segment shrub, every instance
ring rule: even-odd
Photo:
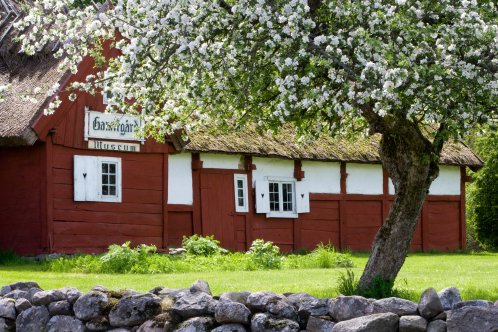
[[[207,236],[205,237],[195,234],[189,237],[184,236],[182,240],[182,247],[186,250],[188,254],[196,256],[209,256],[217,254],[223,254],[228,252],[219,246],[219,241],[214,239],[214,236]]]
[[[354,264],[351,258],[349,253],[342,253],[336,252],[334,246],[330,243],[326,244],[320,243],[312,252],[310,256],[313,267],[320,268],[325,268],[348,267],[354,267]]]
[[[355,276],[353,271],[347,268],[346,273],[347,274],[341,273],[339,275],[337,283],[338,284],[337,289],[338,293],[344,295],[348,296],[351,295],[357,295],[358,291],[358,281]]]
[[[261,239],[257,239],[253,241],[249,250],[247,253],[251,257],[252,261],[257,265],[255,266],[265,269],[277,269],[281,267],[281,261],[280,251],[279,247],[275,245],[270,241],[266,242]]]
[[[404,280],[405,286],[404,288],[394,288],[394,280],[386,280],[379,276],[374,277],[369,288],[363,288],[359,287],[359,281],[355,276],[353,271],[347,268],[346,274],[341,273],[338,279],[338,284],[337,289],[338,293],[345,295],[359,295],[368,298],[373,298],[378,299],[392,297],[410,298],[414,296],[407,291],[406,280]]]
[[[100,260],[102,264],[102,272],[118,273],[135,272],[141,273],[148,271],[147,264],[150,256],[156,253],[156,247],[152,245],[148,246],[149,245],[140,244],[134,249],[130,247],[130,240],[121,245],[116,245],[116,244],[109,246],[108,252],[101,257]]]

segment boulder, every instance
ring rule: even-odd
[[[103,316],[99,316],[92,319],[85,324],[86,328],[90,331],[106,331],[110,329],[110,325],[108,320],[107,317]]]
[[[14,332],[15,330],[15,321],[13,320],[8,319],[4,318],[0,318],[0,332]]]
[[[59,290],[52,290],[48,291],[41,291],[34,293],[30,302],[34,305],[36,306],[43,305],[48,306],[50,303],[58,301],[65,300],[65,294],[63,293]]]
[[[251,331],[254,332],[299,332],[300,330],[299,324],[297,322],[287,319],[283,318],[279,319],[265,313],[257,313],[252,317],[251,322]]]
[[[444,310],[451,310],[456,303],[462,302],[462,299],[458,288],[454,287],[447,287],[439,292],[438,295],[439,297]]]
[[[318,332],[331,331],[335,323],[329,320],[322,318],[318,317],[310,316],[307,322],[306,329],[307,332]]]
[[[276,317],[281,318],[285,318],[293,320],[297,320],[298,316],[295,307],[284,299],[276,302],[270,302],[266,307],[267,311],[272,314]]]
[[[305,329],[308,323],[309,316],[324,316],[328,315],[329,309],[329,303],[327,299],[319,299],[312,297],[306,297],[295,303],[295,304],[299,304],[297,315],[298,315],[297,320],[300,325],[302,329]]]
[[[277,302],[286,298],[282,295],[267,291],[263,291],[261,292],[255,292],[250,294],[247,299],[247,307],[253,312],[262,312],[266,311],[267,305],[271,303]]]
[[[16,311],[15,306],[16,300],[8,298],[0,298],[0,318],[15,319],[16,319]]]
[[[477,331],[482,332],[494,332],[498,330],[498,308],[493,306],[487,308],[476,306],[466,306],[461,308],[451,310],[447,312],[447,320],[446,322],[448,331],[457,332]]]
[[[425,332],[427,327],[427,320],[420,316],[416,315],[406,315],[408,316],[404,316],[400,317],[399,324],[399,332]]]
[[[5,298],[17,299],[22,298],[26,298],[28,293],[28,291],[16,289],[10,292],[3,296]]]
[[[33,306],[31,304],[27,299],[23,298],[20,298],[15,301],[15,307],[17,314],[18,314],[27,309]]]
[[[190,288],[190,292],[192,293],[199,292],[203,292],[209,295],[212,295],[209,285],[206,281],[202,280],[197,280]]]
[[[334,325],[332,332],[398,332],[399,316],[393,313],[379,313],[364,316],[340,322]]]
[[[214,314],[214,310],[216,302],[211,296],[203,292],[190,293],[190,292],[183,296],[179,297],[171,308],[171,312],[176,315],[178,315],[184,319],[200,316],[210,315]]]
[[[215,320],[211,317],[195,317],[187,320],[178,325],[174,332],[207,332],[212,330],[215,325]]]
[[[137,332],[164,332],[164,327],[159,325],[158,323],[153,320],[147,320],[138,328]]]
[[[231,323],[232,324],[225,324],[218,327],[212,330],[211,332],[247,332],[247,330],[243,325],[239,324],[235,324]]]
[[[27,292],[26,299],[32,303],[33,296],[37,293],[42,291],[42,289],[34,287],[32,288],[30,288]]]
[[[432,318],[432,320],[441,320],[446,321],[447,315],[445,311],[444,311]]]
[[[240,292],[230,292],[222,293],[219,297],[220,301],[225,300],[229,300],[233,302],[237,302],[246,305],[248,296],[252,293],[246,291],[242,291]]]
[[[85,326],[83,322],[74,317],[70,316],[62,315],[56,315],[51,318],[48,322],[47,327],[46,325],[47,332],[85,332]]]
[[[287,295],[286,298],[288,303],[290,303],[295,306],[296,309],[299,309],[303,304],[311,302],[316,301],[319,299],[307,293],[301,292],[299,293],[292,293]],[[327,299],[323,299],[323,301],[327,302]]]
[[[44,331],[48,322],[50,317],[47,308],[43,306],[35,306],[25,310],[18,315],[16,321],[16,331],[29,332],[35,332]]]
[[[427,288],[423,293],[418,304],[418,310],[420,315],[426,319],[430,320],[437,315],[442,312],[443,312],[443,308],[440,300],[438,295],[434,289],[435,288]]]
[[[84,321],[88,321],[98,317],[102,315],[109,304],[109,300],[108,295],[99,291],[91,291],[78,298],[74,304],[73,308],[75,316],[79,319]]]
[[[339,296],[334,300],[329,302],[329,311],[330,315],[334,320],[338,322],[370,314],[372,311],[372,303],[367,299],[363,297],[359,296]]]
[[[27,291],[31,289],[32,288],[36,288],[40,289],[40,286],[35,282],[32,281],[28,282],[19,282],[7,285],[2,287],[0,291],[0,296],[3,296],[14,290],[18,290]]]
[[[214,316],[216,321],[221,324],[229,323],[233,323],[248,324],[250,320],[251,311],[244,305],[240,303],[227,300],[222,300],[217,303],[215,307]]]
[[[426,332],[447,332],[447,326],[445,321],[441,320],[432,320],[434,321],[429,322]]]
[[[104,293],[108,293],[108,289],[104,286],[100,285],[98,285],[94,286],[91,290],[91,291],[95,291]]]
[[[62,301],[53,302],[48,305],[48,309],[51,316],[64,315],[70,315],[72,314],[71,307],[70,303],[66,300],[62,300]]]
[[[458,309],[469,306],[479,307],[486,308],[493,306],[493,304],[491,301],[483,300],[467,300],[469,301],[464,301],[454,304],[452,308],[453,310]]]
[[[398,316],[413,315],[417,314],[417,303],[407,300],[399,298],[393,297],[386,298],[377,300],[372,303],[373,307],[373,313],[382,313],[391,312],[397,314]]]
[[[146,294],[135,295],[128,298],[122,298],[114,308],[109,312],[109,321],[111,326],[120,327],[139,325],[143,323],[161,312],[161,306],[160,304],[161,300],[158,296],[148,293]]]
[[[170,299],[174,302],[175,301],[179,298],[185,295],[190,293],[190,289],[174,289],[161,287],[159,288],[155,288],[149,292],[158,296],[163,299],[166,298]]]
[[[72,287],[65,287],[58,289],[65,295],[65,299],[72,305],[74,304],[79,297],[83,295],[83,293],[76,288]]]

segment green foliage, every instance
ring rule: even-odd
[[[498,132],[494,130],[489,130],[486,134],[476,139],[474,143],[476,152],[484,161],[484,167],[473,175],[475,181],[469,186],[467,203],[468,217],[468,231],[472,239],[485,249],[492,250],[498,249]]]
[[[352,270],[347,269],[346,273],[340,273],[337,282],[337,292],[344,295],[359,295],[368,298],[373,298],[378,299],[392,297],[410,298],[412,295],[407,289],[407,283],[405,279],[405,287],[394,287],[394,280],[386,280],[379,276],[374,277],[368,288],[363,288],[359,287],[359,281]]]
[[[0,251],[0,265],[20,265],[32,263],[32,260],[31,260],[27,258],[18,256],[12,251]]]
[[[214,239],[214,236],[207,236],[205,237],[195,234],[189,237],[184,236],[182,240],[182,247],[186,250],[188,254],[196,256],[210,256],[216,254],[223,254],[228,252],[219,246],[219,241]]]
[[[353,295],[357,294],[359,280],[357,280],[355,276],[353,271],[347,268],[346,273],[347,274],[341,273],[340,274],[337,280],[337,289],[339,294],[346,295],[346,296]]]
[[[317,248],[313,250],[309,258],[315,265],[314,267],[323,268],[327,268],[346,267],[346,268],[355,267],[348,253],[343,253],[343,254],[336,252],[334,247],[330,242],[326,245],[320,243]]]
[[[265,242],[263,239],[257,239],[253,241],[249,250],[247,253],[251,258],[252,261],[259,267],[265,269],[277,269],[281,267],[282,259],[280,255],[280,251],[279,247],[275,245],[270,241]]]

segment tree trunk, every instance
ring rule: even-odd
[[[432,144],[420,132],[415,126],[406,122],[397,123],[387,133],[383,132],[379,150],[381,159],[391,178],[395,187],[396,195],[394,202],[384,223],[375,236],[368,262],[360,279],[359,287],[365,289],[370,286],[373,279],[377,277],[390,281],[394,281],[404,262],[407,255],[425,198],[431,182],[438,176],[437,155],[434,159]]]

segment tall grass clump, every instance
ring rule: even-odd
[[[351,269],[347,269],[345,273],[340,274],[337,281],[337,289],[338,293],[346,296],[355,295],[359,295],[368,298],[373,298],[378,299],[392,297],[409,298],[413,298],[413,294],[407,290],[407,283],[404,279],[404,287],[394,287],[394,281],[386,280],[379,276],[374,277],[370,286],[366,288],[359,287],[359,278],[358,280]]]
[[[350,253],[344,253],[336,252],[334,247],[331,243],[325,244],[321,243],[310,253],[310,263],[316,268],[334,268],[343,267],[347,268],[354,267],[354,263],[351,259]]]

